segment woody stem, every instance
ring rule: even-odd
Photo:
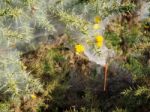
[[[106,64],[105,63],[104,70],[104,91],[106,91],[107,83],[107,77],[108,73],[107,75],[108,68],[108,65]]]

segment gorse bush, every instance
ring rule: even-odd
[[[149,76],[150,66],[149,61],[150,57],[149,48],[150,50],[149,19],[139,21],[138,13],[141,10],[142,2],[134,0],[41,0],[1,0],[0,3],[0,102],[0,111],[7,112],[12,109],[12,111],[18,111],[18,109],[26,112],[29,111],[35,111],[40,110],[36,101],[40,101],[45,103],[49,102],[53,103],[48,108],[53,111],[57,111],[57,106],[61,108],[68,103],[62,101],[64,100],[65,96],[62,97],[61,94],[65,94],[70,86],[68,83],[69,76],[66,75],[72,70],[68,70],[69,62],[66,55],[59,49],[67,49],[72,50],[67,52],[75,51],[77,56],[82,57],[84,52],[90,49],[94,53],[101,54],[97,56],[106,55],[100,49],[105,45],[116,52],[117,58],[121,59],[121,66],[129,71],[133,75],[135,84],[137,86],[136,82],[139,76]],[[128,100],[126,104],[127,108],[123,109],[123,107],[118,105],[119,107],[114,111],[133,111],[137,106],[141,106],[143,102],[148,101],[144,104],[149,105],[149,93],[148,86],[143,85],[134,89],[133,88],[125,90],[124,94],[124,98],[122,102]],[[50,35],[58,36],[63,33],[70,35],[71,39],[66,39],[68,46],[57,46],[61,48],[51,48],[47,51],[36,52],[37,60],[27,67],[22,62],[23,58],[22,53],[27,53],[34,49],[42,50],[38,44],[51,44],[51,40],[55,39]],[[96,98],[92,92],[87,96],[89,91],[85,91],[84,96],[89,106],[91,99],[93,103],[90,110],[89,108],[73,109],[69,107],[64,107],[74,112],[79,111],[97,111],[97,108],[102,107],[102,104],[94,106],[96,101],[89,98]],[[33,103],[29,107],[37,104],[34,109],[23,109],[27,102]],[[133,110],[130,102],[132,100],[135,104]],[[150,2],[148,0],[144,0],[143,2],[148,3]],[[101,22],[103,26],[100,26]],[[146,94],[146,97],[142,96]],[[71,60],[71,55],[69,59]],[[42,107],[46,107],[47,105]]]
[[[38,79],[33,79],[33,77],[29,75],[30,74],[25,71],[25,68],[22,63],[20,59],[20,53],[14,48],[17,41],[23,39],[23,40],[31,38],[30,25],[31,19],[29,20],[30,15],[26,15],[29,10],[27,11],[28,8],[33,1],[15,1],[9,0],[7,1],[4,0],[0,1],[0,11],[1,15],[0,22],[1,25],[0,30],[0,72],[0,88],[1,96],[0,100],[6,102],[4,101],[8,101],[12,102],[12,100],[15,106],[20,105],[21,98],[25,100],[29,100],[31,97],[31,95],[40,92],[42,92],[42,86],[39,81]]]

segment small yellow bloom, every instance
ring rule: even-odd
[[[37,98],[36,95],[32,94],[31,97],[32,99],[36,99]]]
[[[96,23],[100,23],[101,22],[101,18],[98,16],[97,15],[94,19],[95,24]]]
[[[103,36],[99,35],[95,37],[97,43],[98,42],[103,42]]]
[[[98,47],[102,47],[103,43],[103,39],[104,40],[102,36],[100,35],[99,35],[95,37],[96,43],[97,48]]]
[[[76,54],[77,53],[83,53],[85,49],[83,45],[79,44],[75,45]]]
[[[93,29],[97,30],[101,27],[100,26],[99,24],[94,24]]]
[[[96,46],[99,48],[102,47],[103,43],[104,42],[96,42]]]

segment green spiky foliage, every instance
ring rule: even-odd
[[[126,90],[124,90],[123,95],[121,100],[122,104],[120,102],[121,106],[118,105],[119,109],[114,110],[120,112],[125,111],[132,112],[136,111],[138,112],[142,111],[146,112],[150,108],[148,106],[150,102],[149,99],[149,86],[148,82],[150,73],[149,62],[150,56],[149,58],[150,43],[149,32],[148,27],[149,29],[148,20],[149,16],[145,19],[139,21],[139,17],[140,18],[137,14],[138,8],[140,9],[141,5],[139,2],[134,1],[131,2],[135,4],[135,10],[132,10],[128,12],[126,12],[120,17],[116,18],[119,20],[113,20],[108,28],[105,33],[107,44],[109,46],[114,48],[117,52],[123,67],[127,69],[132,73],[134,85],[130,88]],[[122,4],[126,4],[125,0]]]
[[[150,97],[148,96],[150,96],[150,92],[148,87],[144,85],[145,86],[139,86],[135,89],[130,88],[126,90],[123,90],[125,91],[121,93],[124,95],[123,100],[123,104],[129,112],[138,111],[136,112],[145,111],[149,110],[150,101]]]
[[[22,0],[23,1],[11,0],[4,0],[0,1],[0,25],[1,23],[0,32],[0,98],[1,102],[9,102],[10,106],[14,105],[14,109],[15,108],[21,104],[21,99],[26,100],[26,101],[31,99],[31,95],[38,93],[38,92],[42,92],[42,86],[38,79],[34,79],[29,73],[25,71],[25,67],[23,65],[20,59],[20,54],[15,48],[15,46],[16,42],[24,40],[28,40],[34,37],[32,37],[33,33],[32,27],[30,27],[31,22],[34,20],[32,17],[31,13],[34,2],[38,4],[38,1]],[[48,24],[50,23],[46,23],[46,19],[41,13],[40,17],[36,15],[34,17],[37,22],[38,22],[38,26],[44,27],[45,29],[45,26],[47,30],[51,30],[51,25]],[[4,108],[3,105],[1,107],[5,109],[0,109],[4,111],[7,109],[10,110],[9,105],[4,104]],[[36,12],[39,13],[41,12]]]

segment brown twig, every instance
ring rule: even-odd
[[[107,84],[107,80],[108,72],[107,74],[108,70],[108,64],[105,64],[104,67],[104,91],[106,91]]]

